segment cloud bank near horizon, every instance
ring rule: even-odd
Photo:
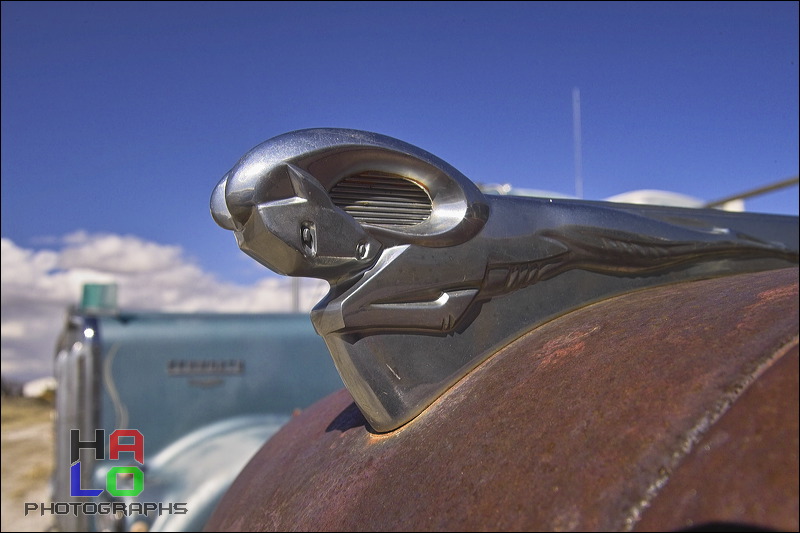
[[[2,266],[0,287],[2,367],[2,376],[22,380],[51,375],[54,347],[69,307],[80,302],[84,283],[117,283],[118,306],[122,309],[170,312],[289,312],[292,308],[291,280],[274,277],[265,277],[254,284],[245,286],[221,281],[195,264],[179,246],[170,246],[147,241],[131,235],[76,233],[53,240],[60,246],[58,250],[22,248],[8,238],[2,238],[1,247]],[[319,280],[302,279],[300,295],[300,310],[306,312],[327,293],[327,283]]]

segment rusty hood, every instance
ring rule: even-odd
[[[671,285],[635,292],[590,305],[544,324],[499,351],[451,388],[416,419],[397,430],[381,434],[373,432],[345,389],[335,393],[298,415],[260,450],[225,496],[207,526],[210,531],[316,531],[673,530],[722,524],[798,530],[798,269],[792,268]]]

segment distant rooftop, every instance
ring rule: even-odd
[[[605,201],[621,203],[655,205],[696,208],[703,208],[707,203],[706,201],[684,194],[667,191],[651,189],[644,189],[626,192],[606,198]],[[719,206],[719,209],[728,211],[741,212],[745,211],[744,199],[736,199],[725,203]]]
[[[695,208],[701,208],[707,205],[706,201],[684,194],[654,189],[641,189],[618,194],[604,199],[604,201],[620,203],[654,205]],[[479,183],[478,186],[483,193],[490,194],[552,198],[577,199],[577,197],[551,191],[532,189],[518,188],[508,184],[491,183],[487,184]],[[744,199],[735,199],[720,205],[719,209],[730,211],[741,212],[745,211]]]

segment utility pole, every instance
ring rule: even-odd
[[[576,86],[572,91],[573,123],[574,156],[575,178],[575,193],[577,198],[583,198],[582,163],[581,130],[580,101],[580,91]]]

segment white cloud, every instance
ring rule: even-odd
[[[286,312],[292,309],[292,280],[266,277],[250,287],[222,282],[187,259],[180,247],[157,244],[131,236],[79,232],[62,237],[60,251],[23,249],[7,238],[2,238],[2,269],[0,293],[2,312],[2,371],[4,375],[30,377],[49,375],[52,371],[52,358],[55,345],[69,306],[79,303],[84,283],[117,283],[118,305],[122,309],[173,312]],[[299,310],[306,312],[327,292],[327,283],[318,280],[302,279]]]
[[[65,236],[64,242],[68,244],[59,257],[59,263],[62,268],[90,268],[111,273],[132,274],[161,271],[181,266],[184,261],[180,247],[162,245],[145,241],[129,235],[125,236],[110,234],[90,236],[83,231]]]

